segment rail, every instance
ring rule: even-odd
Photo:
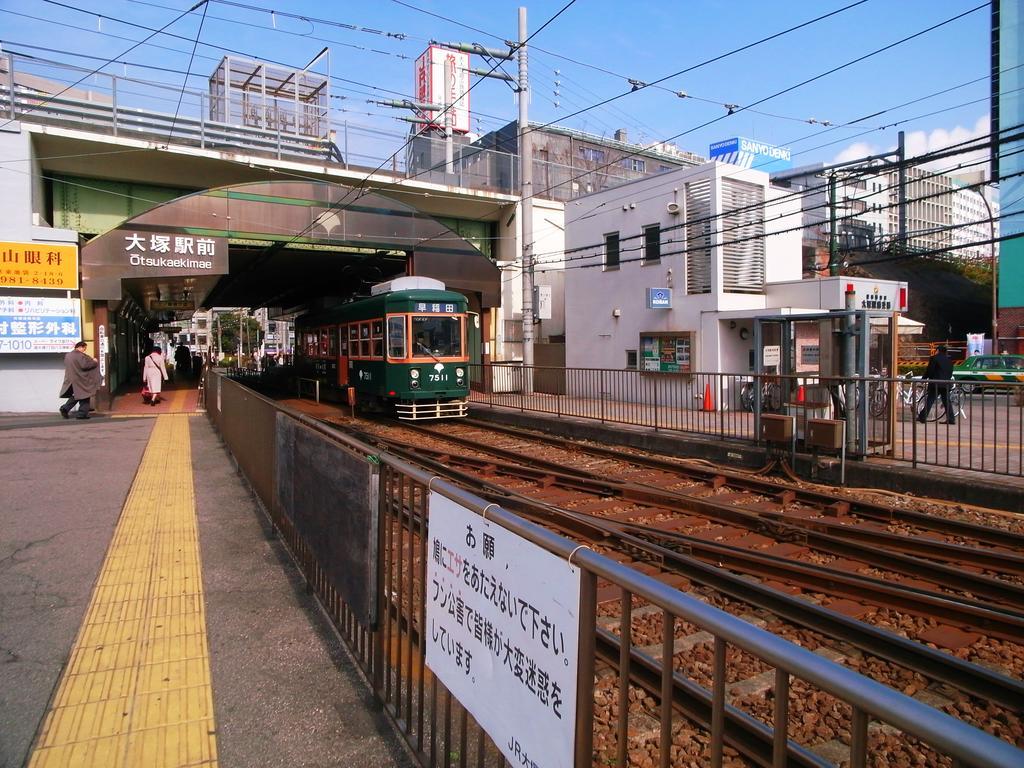
[[[1024,476],[1024,417],[1024,380],[931,382],[916,378],[881,376],[851,377],[855,401],[852,414],[846,407],[846,379],[807,372],[786,375],[701,372],[666,373],[635,370],[531,366],[495,363],[472,367],[472,380],[481,384],[471,392],[471,403],[496,407],[680,433],[748,443],[762,443],[761,424],[763,414],[792,415],[799,446],[812,419],[847,420],[847,453],[852,456],[880,455],[914,464],[950,467],[1013,476]],[[924,424],[916,420],[926,406],[930,387],[935,389],[935,401]],[[949,387],[951,415],[947,414],[941,391]]]
[[[762,765],[820,765],[826,762],[789,738],[789,706],[797,686],[817,688],[849,706],[849,760],[855,768],[866,764],[874,732],[868,726],[873,719],[898,729],[960,764],[982,766],[1019,766],[1024,760],[1024,752],[990,735],[737,618],[547,530],[386,453],[382,453],[296,411],[275,403],[212,371],[205,394],[207,411],[332,620],[370,681],[375,695],[423,766],[490,765],[499,751],[463,706],[426,667],[424,640],[430,492],[435,492],[529,542],[576,564],[582,572],[574,764],[580,768],[594,764],[594,729],[608,728],[617,736],[617,764],[624,764],[631,716],[627,704],[631,684],[643,678],[659,701],[660,764],[670,764],[672,726],[680,721],[674,692],[685,687],[701,705],[703,716],[687,711],[709,733],[708,764],[720,767],[727,744]],[[295,478],[326,478],[322,468],[301,463],[282,432],[295,437],[300,431],[321,448],[303,456],[323,456],[329,447],[362,458],[360,473],[368,466],[376,494],[361,510],[328,494],[332,506],[317,513],[303,507],[301,516],[290,508]],[[367,514],[375,521],[376,549],[365,590],[375,595],[376,609],[368,620],[345,578],[349,565],[322,553],[342,551],[337,521],[353,514]],[[726,700],[726,656],[730,648],[740,649],[774,669],[771,726],[761,722]],[[675,622],[690,622],[713,636],[713,682],[709,691],[683,679],[672,667]],[[632,643],[630,607],[635,596],[658,608],[665,628],[661,663]],[[618,713],[607,720],[595,717],[595,671],[599,663],[617,675]],[[596,620],[598,579],[617,590],[622,612],[620,636],[599,628]]]

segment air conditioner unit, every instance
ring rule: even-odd
[[[667,213],[671,215],[677,215],[680,213],[681,209],[680,205],[676,202],[671,202],[667,203],[666,208]]]

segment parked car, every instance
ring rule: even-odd
[[[969,393],[981,385],[969,382],[1024,382],[1024,355],[977,355],[968,358],[954,367],[953,376],[954,380],[963,384],[964,391]]]

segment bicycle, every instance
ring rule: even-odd
[[[902,376],[897,391],[897,396],[904,407],[912,408],[912,418],[917,418],[924,406],[927,396],[927,384],[921,379],[908,373]],[[955,417],[967,420],[968,414],[965,407],[969,393],[959,383],[951,383],[949,390],[949,403]],[[941,397],[937,397],[933,408],[928,417],[928,421],[948,421],[948,417]]]
[[[764,379],[761,385],[761,408],[763,412],[780,411],[782,406],[782,398],[781,385],[776,381]],[[755,382],[752,378],[743,383],[739,396],[740,404],[746,411],[753,412],[755,404]]]

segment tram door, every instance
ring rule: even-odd
[[[348,386],[349,374],[349,349],[348,326],[342,325],[335,328],[338,335],[338,374],[338,386],[343,387]]]
[[[468,357],[471,384],[482,382],[482,358],[480,314],[475,312],[468,312],[466,322],[467,326],[466,333],[466,353]]]

